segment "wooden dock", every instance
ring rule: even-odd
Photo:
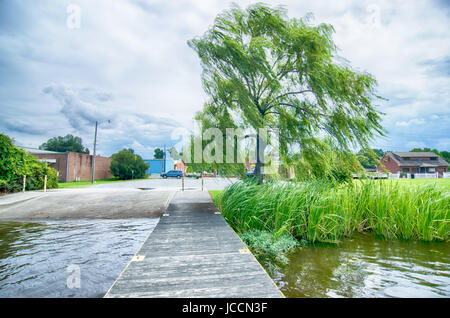
[[[195,191],[185,191],[176,193],[159,223],[113,284],[104,297],[110,298],[121,297],[206,297],[220,298],[224,297],[249,298],[259,297],[264,298],[283,297],[282,293],[218,211],[207,192]]]

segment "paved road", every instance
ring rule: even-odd
[[[169,189],[172,190],[180,190],[182,186],[182,179],[149,179],[147,180],[143,180],[124,182],[96,185],[92,188],[112,188],[116,189],[123,188],[149,188],[163,190]],[[204,190],[221,190],[225,188],[231,184],[237,181],[239,179],[233,178],[229,179],[223,178],[204,178]],[[185,178],[185,189],[194,190],[201,189],[201,179]]]
[[[98,185],[79,189],[63,189],[51,190],[45,193],[41,192],[34,192],[18,193],[0,197],[0,220],[45,219],[90,218],[105,218],[110,219],[127,218],[160,217],[165,210],[175,192],[181,189],[181,180],[173,179],[151,179]],[[224,188],[236,180],[205,178],[205,190],[216,190]],[[201,180],[185,179],[185,190],[201,189]]]

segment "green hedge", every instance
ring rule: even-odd
[[[49,189],[58,187],[57,170],[47,167],[45,163],[41,162],[35,157],[27,153],[23,150],[13,145],[12,140],[7,136],[3,134],[0,134],[0,190],[2,193],[9,192],[16,192],[22,190],[23,175],[27,175],[26,182],[26,190],[36,190],[43,189],[44,185],[44,176],[47,175],[47,188]]]

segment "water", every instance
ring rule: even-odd
[[[155,227],[159,219],[90,220],[41,221],[34,223],[12,222],[0,222],[0,297],[102,297],[112,284],[137,250]],[[70,278],[77,274],[70,265],[77,265],[80,271],[80,288],[69,288],[67,282],[75,282]]]
[[[159,219],[123,219],[121,220],[85,220],[41,221],[34,223],[12,222],[0,222],[0,297],[102,297],[156,225]],[[319,244],[315,246],[302,248],[289,256],[289,263],[274,276],[275,281],[287,297],[450,297],[450,243],[430,243],[380,240],[369,234],[358,234],[339,245]],[[80,288],[67,288],[67,279],[74,273],[66,271],[70,265],[77,265],[80,269]]]
[[[435,243],[396,241],[390,241],[379,239],[370,234],[359,234],[350,239],[346,240],[339,245],[321,244],[300,249],[290,255],[288,264],[282,268],[280,272],[275,275],[274,280],[287,297],[450,297],[450,248],[449,243]]]

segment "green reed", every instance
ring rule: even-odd
[[[328,182],[315,181],[307,182],[268,182],[261,185],[246,183],[236,183],[227,188],[216,200],[219,208],[235,230],[241,233],[254,230],[273,232],[274,237],[286,234],[312,242],[336,242],[345,237],[349,237],[354,232],[373,231],[378,235],[388,239],[408,239],[428,241],[448,241],[450,228],[449,212],[450,202],[450,191],[435,185],[414,185],[386,180],[367,180],[337,186]]]

